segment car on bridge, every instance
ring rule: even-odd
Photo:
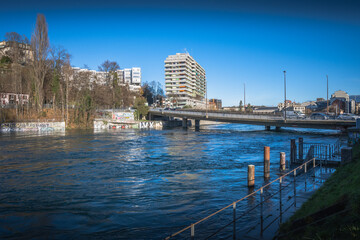
[[[306,118],[305,114],[298,111],[286,111],[286,117],[290,119],[304,119]],[[283,112],[284,118],[285,116],[285,112]]]
[[[315,120],[325,120],[329,119],[329,116],[323,113],[313,113],[310,115],[310,119]]]
[[[341,114],[335,119],[340,120],[355,120],[359,118],[360,118],[360,116],[358,116],[354,114],[348,113],[343,113],[345,114]]]

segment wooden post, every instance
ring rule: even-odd
[[[285,170],[286,166],[286,157],[285,152],[280,152],[280,170]]]
[[[248,165],[248,187],[251,188],[249,187],[254,187],[255,183],[255,166],[253,165]]]
[[[299,159],[302,160],[303,160],[303,138],[299,138]]]
[[[290,161],[291,163],[295,163],[296,161],[296,146],[295,139],[291,139],[291,146],[290,151],[291,149],[290,157]]]
[[[270,177],[270,148],[269,146],[265,146],[264,149],[264,178],[266,179]]]

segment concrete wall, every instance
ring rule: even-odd
[[[17,132],[38,131],[65,131],[65,122],[19,122],[17,123],[1,123],[0,126],[0,131],[3,132]]]
[[[161,121],[148,121],[144,122],[128,123],[121,123],[102,120],[95,120],[94,123],[94,128],[95,130],[108,129],[154,129],[163,129],[163,122]]]

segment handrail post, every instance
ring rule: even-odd
[[[194,240],[195,236],[195,225],[193,224],[191,224],[191,239]]]
[[[282,223],[282,177],[280,177],[279,182],[279,200],[280,204],[279,208],[280,212],[280,223]]]
[[[236,202],[234,202],[233,205],[233,223],[234,221],[233,226],[233,239],[235,240],[236,238]]]
[[[261,214],[260,218],[261,222],[261,237],[263,234],[263,195],[262,197],[263,193],[263,186],[260,190],[260,206],[261,210],[260,208]]]
[[[294,171],[294,176],[293,174],[294,178],[294,206],[296,210],[296,168]]]

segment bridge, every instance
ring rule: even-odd
[[[323,120],[299,119],[289,119],[285,120],[282,116],[270,115],[262,115],[246,114],[234,112],[209,112],[201,111],[179,110],[149,109],[149,115],[150,119],[156,116],[174,117],[183,119],[183,127],[187,128],[187,122],[189,118],[195,120],[195,128],[199,128],[200,124],[200,120],[213,121],[244,124],[256,125],[260,125],[265,126],[265,130],[270,130],[271,125],[277,129],[283,127],[308,128],[319,129],[327,129],[340,130],[345,131],[347,128],[356,126],[356,120],[337,120],[333,119]]]

